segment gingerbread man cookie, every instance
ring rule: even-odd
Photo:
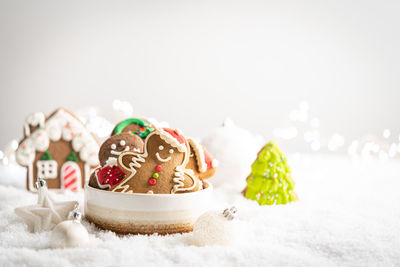
[[[134,151],[138,153],[142,153],[144,144],[139,136],[128,133],[121,133],[123,134],[114,135],[107,139],[101,146],[99,152],[99,158],[101,166],[95,170],[90,177],[89,186],[100,189],[109,189],[116,184],[122,181],[125,177],[125,173],[118,167],[117,163],[117,159],[120,154],[125,151]]]
[[[143,193],[166,194],[193,192],[202,189],[202,181],[196,177],[192,170],[184,169],[189,159],[190,149],[184,136],[178,131],[167,128],[156,129],[146,137],[143,153],[128,151],[122,153],[118,158],[118,165],[123,172],[126,173],[126,178],[120,183],[112,187],[110,191],[128,193]]]
[[[107,160],[116,160],[120,154],[124,151],[129,151],[142,152],[144,144],[139,136],[128,133],[122,133],[120,134],[114,135],[107,139],[101,146],[99,152],[99,159],[102,166],[106,165]]]
[[[215,174],[217,165],[218,165],[218,161],[212,157],[210,153],[206,149],[205,147],[193,139],[188,137],[188,142],[190,147],[190,151],[191,151],[188,163],[185,168],[188,169],[193,170],[194,174],[201,179],[206,179],[211,177]]]

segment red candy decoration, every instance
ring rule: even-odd
[[[150,178],[148,181],[148,183],[152,186],[154,186],[157,182],[158,181],[154,178]]]
[[[97,177],[99,184],[103,186],[104,187],[110,188],[115,185],[120,183],[124,178],[125,177],[125,173],[117,166],[112,166],[114,167],[109,166],[105,166],[103,167],[97,171]]]
[[[161,172],[162,170],[162,166],[161,165],[157,165],[155,169],[157,172]]]

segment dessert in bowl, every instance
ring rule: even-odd
[[[200,144],[193,145],[193,140],[188,141],[180,131],[167,128],[157,128],[140,119],[127,119],[116,126],[110,138],[105,141],[100,148],[99,155],[101,166],[93,171],[89,183],[85,188],[85,215],[87,219],[102,228],[114,231],[118,233],[147,234],[157,233],[162,234],[179,233],[192,231],[194,222],[209,207],[212,189],[212,185],[202,180],[211,176],[215,171],[216,162]],[[131,132],[123,130],[126,128],[135,129]],[[131,126],[139,123],[139,128]]]

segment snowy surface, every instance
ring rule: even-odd
[[[239,214],[235,222],[238,228],[237,237],[238,242],[229,246],[198,247],[191,245],[192,234],[181,234],[166,236],[118,236],[108,231],[101,231],[89,223],[83,222],[90,232],[90,241],[85,248],[67,249],[50,249],[50,232],[35,234],[27,232],[27,227],[13,212],[15,207],[31,204],[36,201],[36,196],[20,188],[8,185],[0,185],[0,266],[26,265],[35,266],[78,266],[82,265],[101,266],[170,266],[174,265],[187,266],[372,266],[400,266],[400,161],[356,161],[343,157],[320,155],[289,155],[289,160],[296,183],[296,191],[300,198],[298,202],[283,206],[260,206],[255,202],[246,199],[226,183],[222,183],[214,191],[215,205],[209,209],[222,209],[233,204],[238,208]],[[58,200],[73,199],[82,201],[82,193],[69,193],[62,195],[58,194],[53,196]],[[224,169],[223,162],[220,169]]]

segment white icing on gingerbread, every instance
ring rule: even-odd
[[[62,131],[62,136],[63,140],[70,141],[78,134],[80,133],[79,125],[73,121],[67,121],[67,122],[63,128]]]
[[[62,136],[65,141],[72,141],[73,149],[77,152],[81,152],[81,150],[87,149],[89,142],[90,146],[98,148],[98,144],[92,140],[86,129],[77,119],[67,112],[61,109],[44,123],[45,124],[25,138],[23,143],[25,144],[22,152],[19,151],[23,144],[18,148],[17,152],[20,156],[20,164],[25,166],[33,162],[34,158],[28,157],[31,161],[24,164],[24,159],[26,163],[27,156],[24,157],[27,151],[44,151],[48,149],[49,141],[58,141]],[[95,162],[92,166],[98,164],[96,151],[94,156],[91,158],[91,162]]]
[[[37,170],[37,177],[39,177],[45,179],[53,179],[57,177],[57,170],[58,164],[56,161],[52,160],[39,160],[36,162]]]
[[[126,151],[129,151],[130,149],[129,145],[128,147],[127,145],[124,150],[120,151],[111,150],[110,153],[110,154],[118,156],[122,153]]]
[[[130,186],[124,184],[128,181],[137,173],[136,169],[140,168],[142,166],[141,163],[144,163],[147,156],[147,151],[145,148],[145,153],[141,154],[135,153],[137,152],[128,151],[124,152],[124,156],[125,155],[129,154],[133,156],[132,160],[129,164],[130,169],[131,173],[129,177],[125,178],[124,181],[117,185],[112,191],[115,191],[121,189],[121,193],[133,193],[132,190],[128,190]],[[118,158],[118,163],[122,165],[123,165],[122,158],[124,157],[120,156]],[[147,138],[146,141],[148,140]]]
[[[195,148],[193,149],[198,151],[198,153],[196,153],[197,164],[200,172],[205,172],[207,169],[207,164],[205,160],[205,157],[203,148],[196,140],[192,139],[190,139],[190,144]]]
[[[165,131],[161,130],[160,129],[159,134],[160,138],[172,146],[177,148],[179,152],[186,152],[187,150],[187,148],[185,144],[184,143],[182,144],[175,138],[169,133]],[[177,131],[179,134],[178,130]]]
[[[24,129],[25,137],[28,137],[30,134],[30,126],[36,127],[43,128],[45,124],[45,116],[43,112],[36,112],[31,114],[25,119]]]
[[[63,123],[59,120],[51,120],[47,122],[45,127],[49,137],[51,141],[58,141],[61,139],[62,133],[62,127],[64,126],[60,125]]]
[[[105,165],[112,167],[112,166],[116,166],[117,164],[117,158],[113,157],[109,157],[106,161],[106,164]]]
[[[195,179],[193,174],[185,169],[186,164],[188,160],[185,161],[184,164],[180,165],[175,168],[175,176],[173,180],[175,184],[171,190],[171,194],[175,194],[177,192],[181,192],[193,190],[197,185],[197,179]],[[185,174],[190,177],[193,181],[193,185],[191,187],[185,188],[184,185]],[[186,155],[185,158],[189,158]]]
[[[31,138],[32,142],[33,140],[33,145],[37,151],[41,151],[42,152],[47,150],[49,146],[50,142],[47,132],[42,128],[40,128],[38,129],[32,133]]]
[[[96,142],[91,142],[84,145],[79,153],[79,156],[81,160],[87,162],[90,166],[94,166],[98,164],[98,155],[97,157],[98,151],[99,149],[97,144],[94,143]]]
[[[158,152],[155,153],[157,154],[155,154],[157,158],[160,162],[167,162],[172,159],[171,158],[170,156],[166,158],[165,159],[160,156]]]
[[[22,166],[27,166],[33,162],[35,158],[35,148],[33,144],[32,139],[26,139],[20,144],[16,152],[16,158],[19,164],[24,165]]]
[[[110,185],[108,184],[102,184],[99,182],[98,175],[98,171],[99,171],[101,167],[100,167],[96,169],[95,172],[95,178],[97,179],[95,179],[99,188],[104,189],[109,189],[110,187]]]
[[[83,147],[84,146],[89,142],[90,142],[90,138],[86,133],[80,132],[76,134],[72,140],[72,146],[75,152],[76,151],[80,151]]]

